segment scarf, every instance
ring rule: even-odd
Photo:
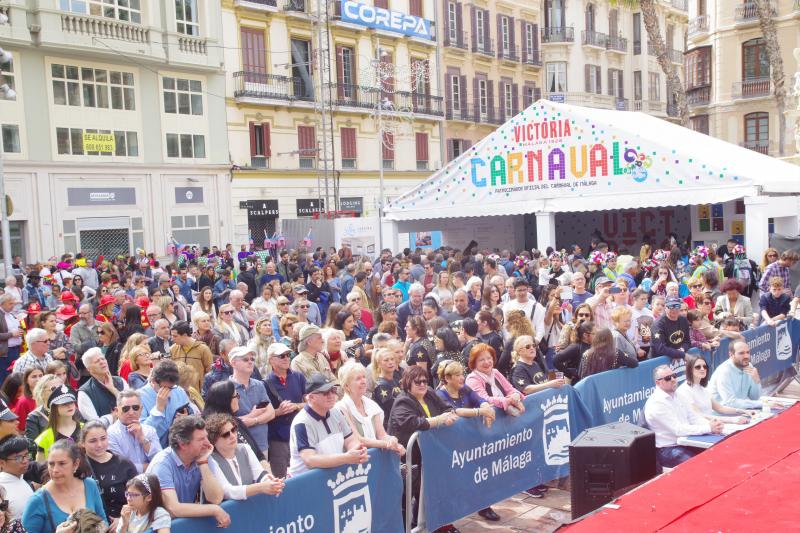
[[[498,398],[504,398],[505,396],[502,390],[499,385],[496,381],[493,375],[491,376],[481,372],[476,369],[472,371],[485,382],[487,386],[487,391],[491,397]]]

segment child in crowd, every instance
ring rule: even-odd
[[[687,319],[690,325],[690,338],[692,347],[702,349],[700,350],[709,351],[719,346],[719,338],[715,337],[714,339],[708,340],[702,331],[703,323],[703,313],[695,309],[687,311]]]
[[[164,507],[161,489],[156,475],[142,473],[128,481],[125,494],[128,504],[122,507],[121,516],[116,527],[116,533],[137,533],[146,531],[156,533],[170,533],[171,517]]]

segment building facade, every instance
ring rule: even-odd
[[[31,263],[65,252],[85,251],[89,256],[125,254],[140,248],[164,253],[169,233],[180,243],[219,244],[231,233],[228,142],[225,130],[211,125],[225,124],[224,78],[220,40],[220,4],[198,0],[180,0],[176,2],[109,0],[9,0],[0,8],[9,18],[9,23],[0,27],[0,45],[11,53],[13,61],[0,67],[2,79],[17,91],[16,101],[0,100],[0,117],[6,189],[14,204],[11,220],[12,253]]]
[[[457,157],[473,144],[487,136],[499,126],[541,97],[542,77],[542,59],[540,47],[540,3],[512,0],[497,2],[482,0],[468,3],[462,0],[445,0],[439,3],[439,19],[442,30],[442,83],[446,103],[445,152],[447,161]]]
[[[656,60],[654,49],[648,45],[648,39],[641,13],[637,10],[631,11],[618,3],[582,0],[542,0],[541,48],[544,59],[544,97],[556,101],[583,106],[645,112],[664,118],[677,117],[677,112],[665,76]],[[682,80],[684,40],[688,20],[686,0],[659,0],[657,4],[660,31],[670,58]]]
[[[686,54],[687,94],[691,114],[692,128],[764,154],[779,156],[779,126],[766,47],[758,20],[755,3],[734,1],[690,0],[689,12],[688,50]],[[777,0],[772,3],[776,29],[785,71],[787,93],[791,88],[791,80],[795,64],[791,52],[800,45],[800,0]],[[786,157],[794,153],[794,132],[786,131],[784,147]],[[788,97],[787,108],[792,100]]]
[[[442,164],[440,136],[445,111],[439,91],[434,0],[391,1],[377,0],[372,5],[308,0],[222,0],[222,19],[226,69],[227,125],[233,165],[232,198],[235,243],[253,241],[258,245],[279,226],[279,220],[312,217],[317,211],[344,211],[364,217],[378,214],[381,169],[384,176],[384,199],[392,198],[426,178]],[[387,11],[394,12],[411,25],[420,24],[425,28],[411,31],[382,24]]]

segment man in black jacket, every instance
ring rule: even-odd
[[[240,263],[240,271],[237,277],[237,281],[245,283],[248,288],[247,292],[245,295],[245,301],[250,305],[254,299],[261,295],[256,293],[257,289],[255,275],[255,271],[250,269],[248,264],[245,260]]]
[[[675,297],[671,297],[666,300],[666,307],[665,314],[656,321],[653,327],[653,333],[650,354],[650,358],[661,356],[667,356],[673,359],[683,359],[687,350],[691,348],[690,333],[690,327],[687,319],[680,314],[681,300]]]

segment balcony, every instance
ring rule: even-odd
[[[493,40],[489,39],[484,39],[483,43],[473,39],[472,52],[492,57],[494,56],[493,47]]]
[[[603,33],[592,31],[585,30],[581,32],[582,40],[582,45],[606,49],[608,45],[608,35]]]
[[[733,83],[732,90],[733,97],[741,99],[756,98],[769,96],[773,93],[772,80],[768,77],[760,77],[758,78],[752,78]]]
[[[664,114],[665,107],[665,103],[660,101],[650,100],[633,100],[633,110],[652,114]]]
[[[696,17],[692,19],[689,23],[688,32],[688,37],[697,37],[703,34],[707,34],[709,30],[710,15],[705,14]]]
[[[625,53],[627,52],[628,41],[626,38],[620,37],[609,36],[607,41],[607,45],[606,47],[609,51]]]
[[[445,117],[447,120],[458,121],[473,122],[474,112],[472,107],[465,104],[461,104],[457,109],[453,109],[450,107],[446,110]]]
[[[519,52],[515,47],[511,47],[507,48],[499,47],[498,52],[498,58],[507,61],[516,62],[520,62]]]
[[[705,87],[700,87],[688,89],[686,92],[687,105],[691,107],[705,106],[710,103],[711,95],[711,86],[703,86]]]
[[[582,92],[560,92],[558,93],[548,93],[544,95],[544,98],[550,101],[603,109],[617,109],[618,100],[623,100],[610,95]]]
[[[400,102],[401,106],[411,108],[415,114],[428,115],[439,117],[444,117],[443,106],[443,97],[421,93],[409,92],[404,92],[400,91],[395,93]]]
[[[764,155],[769,155],[769,140],[756,140],[754,141],[746,141],[740,144],[740,146],[751,150],[755,151]]]
[[[277,7],[277,0],[235,0],[234,6],[248,8],[255,10],[271,11],[276,11]]]
[[[671,118],[679,117],[679,114],[680,115],[678,106],[674,104],[667,104],[666,107],[666,112],[668,117],[673,117]]]
[[[149,44],[150,40],[149,30],[138,24],[121,21],[115,19],[70,13],[61,13],[61,25],[64,32],[83,36],[96,37],[139,43]]]
[[[657,53],[655,49],[655,47],[652,43],[648,42],[647,47],[647,52],[649,56],[653,57],[657,57]]]
[[[467,50],[468,48],[467,44],[466,33],[462,31],[463,32],[457,32],[454,39],[449,31],[445,37],[444,46]]]
[[[531,66],[542,66],[541,53],[537,48],[533,50],[527,50],[523,55],[523,64]]]
[[[684,60],[684,52],[679,50],[669,49],[668,51],[668,55],[671,61],[672,62],[683,66]]]
[[[664,0],[664,4],[668,4],[674,9],[685,12],[688,10],[688,0]]]
[[[309,101],[314,101],[313,89],[306,87],[301,79],[284,76],[248,71],[233,72],[234,90],[234,98],[239,99],[253,99],[261,101],[269,100],[288,101],[298,100]]]
[[[751,2],[746,2],[735,7],[734,14],[734,20],[736,24],[746,24],[756,22],[758,21],[758,10],[756,4]],[[777,10],[774,4],[770,4],[770,8],[773,16],[777,16]]]
[[[285,0],[283,6],[283,10],[290,13],[300,13],[307,14],[307,6],[305,0]]]
[[[179,50],[185,53],[205,55],[207,54],[207,46],[206,39],[202,38],[181,35],[177,37],[179,48]]]
[[[379,102],[383,99],[384,103],[382,108],[387,114],[400,113],[411,113],[441,117],[445,115],[443,109],[443,97],[402,91],[398,91],[390,94],[384,93],[375,88],[348,84],[330,83],[330,87],[334,93],[334,102],[337,106],[363,109],[371,112],[377,108]]]
[[[574,28],[570,27],[546,27],[542,29],[542,43],[569,43],[574,42]]]

